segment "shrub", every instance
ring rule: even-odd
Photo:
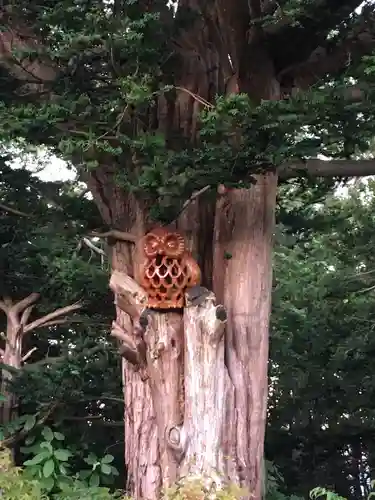
[[[108,488],[93,486],[87,486],[84,482],[77,479],[73,479],[61,487],[59,492],[49,496],[42,481],[28,477],[23,469],[12,465],[11,453],[4,449],[0,451],[0,494],[1,500],[47,500],[51,499],[56,500],[117,500],[124,498],[120,492],[111,493]]]

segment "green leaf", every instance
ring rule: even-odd
[[[62,441],[66,438],[65,437],[62,433],[58,432],[54,432],[53,434],[55,439],[61,441]]]
[[[39,446],[41,447],[39,448],[44,448],[48,449],[48,451],[52,454],[53,452],[53,448],[50,442],[44,441],[42,442],[41,442]]]
[[[92,453],[91,453],[83,460],[89,465],[93,465],[98,462],[97,456]]]
[[[55,464],[53,459],[50,459],[46,461],[43,467],[43,475],[45,478],[49,478],[53,473],[55,468]]]
[[[111,474],[112,471],[110,466],[104,463],[101,464],[101,469],[102,473],[107,475]]]
[[[36,420],[36,415],[27,415],[25,423],[23,427],[24,431],[28,432],[29,431],[36,425],[37,418]]]
[[[68,465],[63,463],[59,463],[58,465],[60,473],[63,475],[67,475],[68,473],[68,467],[69,467]]]
[[[72,455],[70,451],[65,449],[58,449],[54,451],[54,455],[58,461],[68,461],[71,456]]]
[[[113,462],[114,458],[114,456],[109,454],[107,454],[101,459],[101,463],[109,464],[109,463]]]
[[[50,427],[44,427],[42,431],[42,435],[46,441],[51,442],[54,438],[54,434]]]
[[[115,476],[119,476],[119,472],[116,467],[111,466],[111,474]]]
[[[91,475],[91,470],[84,470],[79,472],[79,477],[80,477],[85,480],[86,479]]]
[[[98,474],[94,473],[90,478],[89,482],[89,486],[91,487],[95,487],[99,486],[100,482],[100,479]]]
[[[43,479],[42,484],[44,489],[48,491],[47,492],[51,491],[54,487],[55,483],[55,481],[53,477],[48,477]]]
[[[26,466],[30,466],[37,465],[41,463],[50,457],[52,455],[47,451],[42,451],[31,459],[24,462],[25,467]]]

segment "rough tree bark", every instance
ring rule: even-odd
[[[37,293],[31,293],[28,297],[16,302],[7,297],[0,300],[0,309],[6,314],[6,332],[1,334],[3,346],[0,350],[1,361],[4,366],[1,371],[1,383],[0,394],[5,397],[5,401],[0,403],[0,421],[1,425],[6,425],[17,416],[17,402],[9,387],[15,370],[20,369],[23,363],[28,360],[35,350],[35,347],[23,354],[23,345],[26,335],[40,327],[47,327],[64,321],[63,317],[77,310],[82,306],[78,303],[60,308],[42,317],[29,321],[33,310],[40,295]],[[10,367],[9,371],[6,367]]]
[[[261,498],[263,446],[266,420],[267,393],[268,339],[272,276],[272,265],[271,260],[277,180],[275,173],[258,177],[258,183],[250,190],[232,190],[218,200],[215,227],[214,290],[229,312],[226,330],[226,364],[232,385],[228,394],[226,418],[225,455],[232,457],[228,471],[229,477],[245,485],[256,498]]]

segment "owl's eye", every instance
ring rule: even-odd
[[[176,246],[174,241],[169,241],[168,243],[167,241],[167,246],[170,248],[174,248]]]

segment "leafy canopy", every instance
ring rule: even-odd
[[[37,42],[21,48],[15,44],[15,56],[22,62],[27,55],[39,68],[39,78],[48,78],[37,90],[24,85],[15,92],[6,80],[0,91],[4,96],[0,109],[0,134],[7,138],[23,137],[32,143],[49,145],[61,156],[73,162],[83,176],[100,165],[109,166],[117,183],[143,200],[155,218],[170,220],[176,217],[184,201],[193,191],[209,185],[250,186],[253,173],[276,167],[291,157],[303,158],[321,153],[333,156],[350,155],[365,149],[374,133],[373,61],[370,57],[365,61],[353,60],[333,83],[324,78],[308,92],[301,92],[278,101],[255,101],[251,95],[239,94],[226,95],[218,86],[208,100],[184,86],[184,57],[194,60],[191,52],[177,50],[207,13],[180,6],[175,13],[160,0],[147,7],[144,3],[131,0],[110,3],[98,0],[91,2],[62,1],[57,4],[49,1],[21,2],[9,2],[9,17],[4,17],[4,29],[9,31],[10,19],[15,16],[23,23],[29,22]],[[286,2],[282,14],[305,20],[312,16],[313,7],[309,2]],[[344,21],[332,14],[329,20],[337,30],[331,41],[337,41],[351,30],[355,31],[358,15]],[[359,100],[348,94],[348,87],[358,78],[366,89]],[[280,11],[262,19],[263,26],[279,22]],[[186,101],[192,105],[186,116],[173,114]],[[321,29],[327,31],[327,21],[323,15]],[[197,114],[198,103],[202,111]]]

